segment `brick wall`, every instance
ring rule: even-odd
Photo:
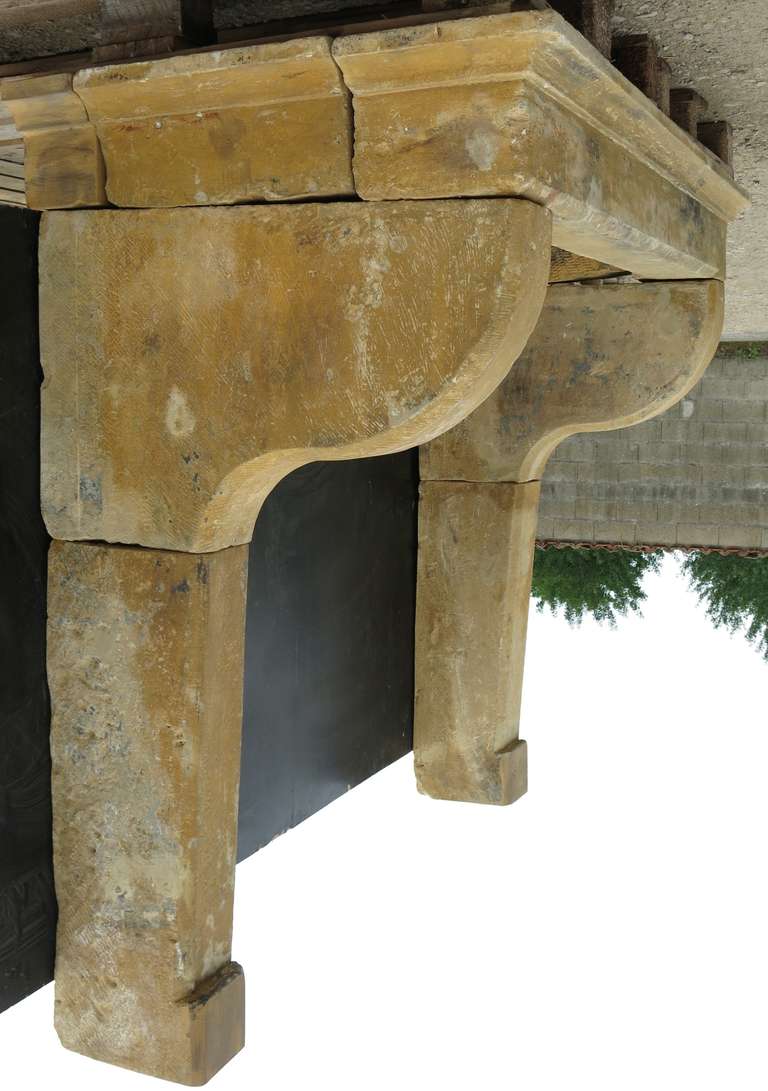
[[[760,355],[750,358],[747,347],[723,345],[699,384],[679,404],[657,419],[619,431],[578,435],[562,443],[551,458],[543,480],[538,537],[548,539],[693,546],[701,545],[768,549],[768,346],[760,346]]]

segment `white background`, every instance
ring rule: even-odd
[[[353,1091],[515,1089],[521,1091],[764,1091],[768,1085],[768,886],[766,878],[768,731],[765,696],[768,668],[742,638],[714,630],[669,556],[660,575],[648,578],[644,618],[623,620],[616,632],[587,622],[579,630],[532,610],[523,717],[530,762],[530,794],[505,810],[431,801],[416,795],[409,758],[374,778],[238,867],[234,954],[247,970],[247,1048],[216,1077],[212,1087],[296,1091]],[[51,986],[0,1017],[0,1066],[4,1088],[155,1089],[160,1083],[61,1050],[52,1027]]]

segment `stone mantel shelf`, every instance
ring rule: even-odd
[[[724,277],[724,227],[746,207],[747,199],[722,162],[673,123],[557,13],[534,11],[499,14],[335,38],[320,36],[82,69],[78,72],[6,79],[0,91],[25,141],[28,201],[35,208],[164,207],[357,197],[370,200],[521,196],[551,209],[554,245],[647,278]]]

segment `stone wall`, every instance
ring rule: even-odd
[[[674,409],[651,421],[614,432],[583,434],[564,441],[552,457],[543,480],[538,538],[554,540],[768,549],[768,346],[723,345],[700,383]]]

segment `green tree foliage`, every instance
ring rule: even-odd
[[[646,597],[641,585],[645,572],[658,570],[662,552],[639,553],[623,550],[618,551],[583,548],[546,548],[538,547],[535,554],[532,587],[532,595],[540,611],[547,605],[555,615],[561,608],[569,624],[579,624],[586,614],[615,627],[617,615],[626,615],[628,611],[640,612],[640,604]]]
[[[768,661],[768,557],[755,558],[694,552],[688,554],[683,564],[683,571],[688,575],[690,584],[715,626],[727,628],[731,633],[744,629],[747,638]]]

